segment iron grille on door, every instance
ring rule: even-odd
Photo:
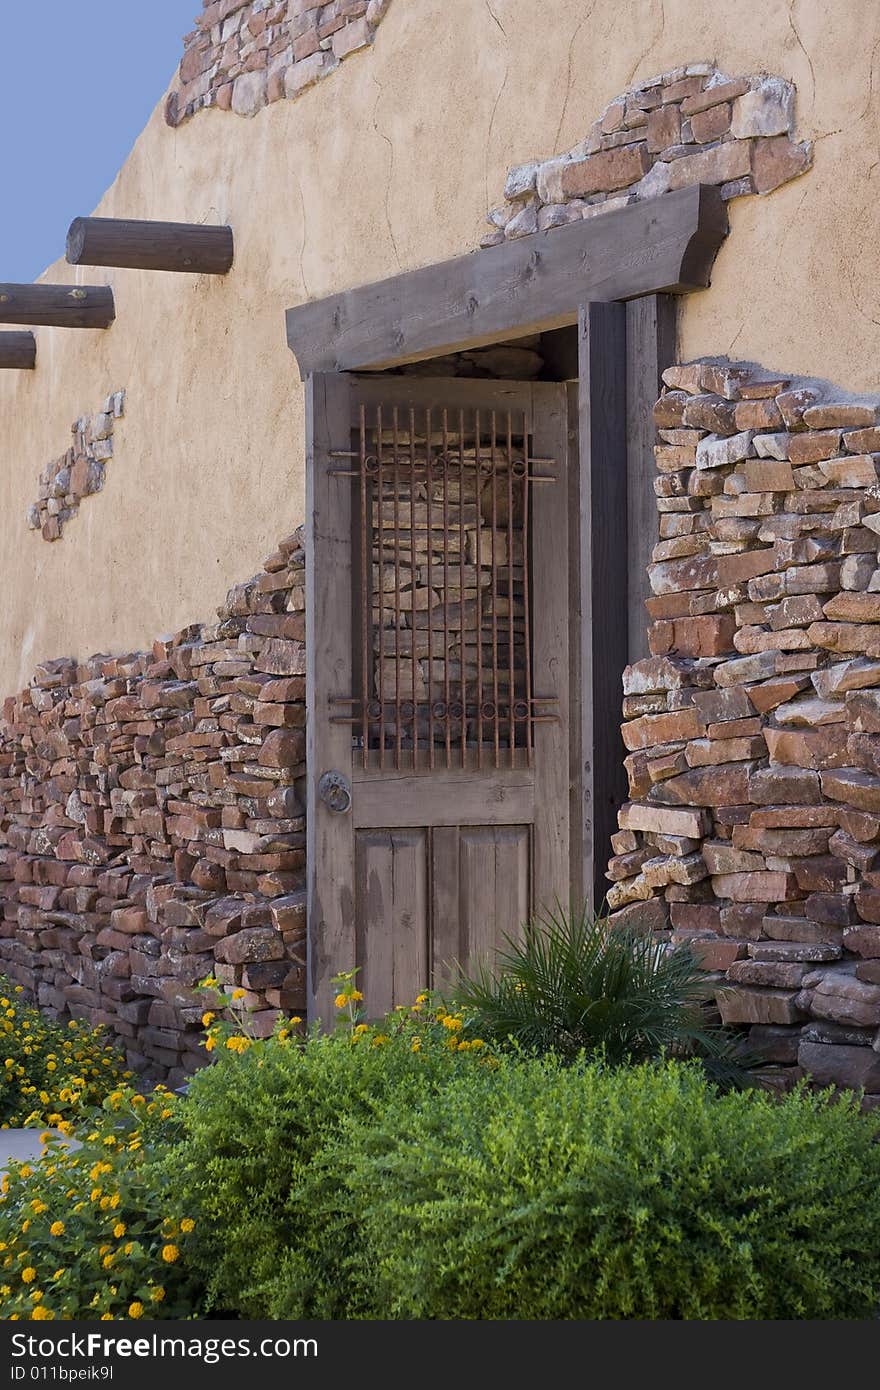
[[[532,690],[529,585],[529,492],[533,483],[554,481],[551,473],[535,474],[535,466],[549,461],[529,458],[529,422],[525,412],[362,407],[356,444],[355,557],[355,670],[359,677],[359,693],[344,701],[364,766],[403,768],[532,766],[535,720],[556,717]]]

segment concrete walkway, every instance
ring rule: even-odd
[[[6,1171],[10,1161],[23,1161],[32,1162],[40,1158],[42,1150],[40,1135],[46,1132],[46,1127],[0,1130],[0,1175]],[[67,1137],[66,1142],[73,1148],[80,1147],[79,1141]],[[59,1132],[54,1130],[50,1132],[62,1137]]]

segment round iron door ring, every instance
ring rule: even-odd
[[[352,796],[350,780],[338,771],[327,771],[320,777],[317,790],[320,798],[332,813],[339,814],[345,814],[350,811],[352,804]]]

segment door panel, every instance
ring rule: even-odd
[[[428,956],[429,938],[427,832],[419,829],[360,830],[355,833],[357,924],[357,955],[361,965],[359,984],[367,999],[370,1016],[376,1017],[401,1004],[412,1003],[418,993],[429,983]]]
[[[569,896],[567,418],[565,389],[552,384],[375,377],[347,379],[349,394],[309,381],[314,433],[309,597],[309,833],[317,850],[310,862],[309,928],[312,1014],[330,1017],[332,974],[357,966],[371,1017],[447,978],[450,962],[490,958],[506,935],[516,935],[535,907]]]

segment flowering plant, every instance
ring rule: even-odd
[[[77,1149],[47,1132],[43,1134],[43,1156],[35,1164],[12,1162],[0,1186],[0,1320],[183,1318],[193,1316],[198,1303],[198,1286],[187,1269],[187,1249],[197,1224],[193,1216],[170,1213],[167,1186],[155,1167],[154,1149],[168,1143],[178,1131],[180,1101],[161,1086],[148,1096],[120,1086],[105,1099],[103,1109],[96,1112]]]
[[[125,1069],[124,1059],[103,1033],[75,1020],[66,1022],[49,1018],[22,1000],[23,989],[0,976],[0,1124],[3,1128],[48,1125],[70,1135],[73,1121],[102,1101],[110,1091],[130,1080],[133,1074]]]

